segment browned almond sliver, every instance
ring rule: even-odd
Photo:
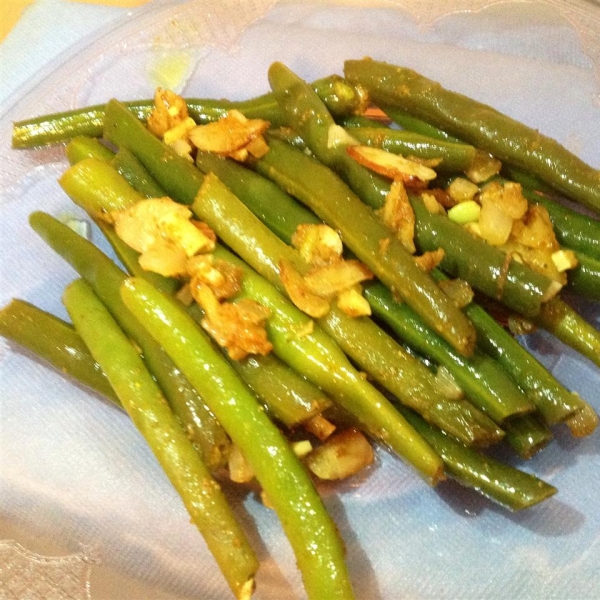
[[[393,180],[400,179],[410,184],[415,178],[423,182],[428,182],[436,178],[436,173],[433,169],[382,149],[361,145],[347,146],[347,153],[355,160],[364,166]]]
[[[327,439],[324,444],[312,451],[305,459],[308,467],[318,478],[326,480],[336,480],[343,479],[355,474],[373,462],[374,454],[371,446],[365,436],[356,429],[352,428],[341,432],[334,434]]]
[[[362,282],[373,278],[373,274],[369,268],[357,260],[352,259],[350,260],[339,261],[311,269],[303,278],[306,288],[312,293],[325,298],[331,297],[340,292],[349,289]]]
[[[390,190],[386,196],[384,206],[377,212],[385,224],[394,231],[404,247],[410,254],[414,254],[416,250],[414,242],[415,220],[415,216],[404,185],[401,180],[397,180],[392,183]]]
[[[303,312],[313,318],[319,318],[324,316],[329,312],[330,308],[329,301],[310,291],[307,287],[303,277],[288,261],[281,260],[279,264],[279,276],[293,304]]]
[[[199,150],[227,155],[233,153],[245,147],[258,137],[264,133],[269,126],[269,122],[258,119],[247,119],[238,111],[232,110],[224,117],[215,122],[197,126],[189,132],[189,139]]]

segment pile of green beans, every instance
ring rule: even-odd
[[[552,441],[554,427],[567,424],[575,436],[592,434],[598,422],[593,408],[554,377],[476,301],[460,310],[438,285],[440,280],[459,276],[510,312],[541,326],[600,367],[600,333],[557,294],[548,278],[512,260],[505,269],[506,256],[440,215],[431,215],[416,196],[409,198],[416,217],[415,240],[420,251],[444,248],[446,257],[431,274],[423,273],[377,214],[390,188],[390,182],[353,161],[344,143],[330,143],[331,128],[344,126],[349,140],[422,159],[441,159],[438,169],[447,178],[467,172],[481,149],[505,161],[502,177],[521,182],[527,201],[546,207],[561,245],[576,252],[580,263],[569,278],[568,292],[600,300],[600,224],[555,200],[555,191],[600,213],[600,174],[555,143],[489,108],[447,90],[408,69],[366,59],[345,63],[345,77],[333,76],[308,84],[279,62],[269,68],[270,93],[245,101],[188,99],[189,113],[199,125],[217,120],[233,109],[270,122],[267,154],[244,165],[217,155],[196,151],[193,162],[180,156],[145,127],[152,101],[106,104],[14,123],[13,147],[26,149],[67,140],[66,155],[71,166],[59,179],[64,192],[98,224],[125,270],[91,243],[48,214],[36,212],[29,217],[32,229],[82,277],[67,287],[62,298],[73,324],[69,324],[18,298],[0,310],[0,334],[30,351],[66,375],[123,408],[144,437],[184,503],[236,598],[250,598],[259,562],[219,483],[233,445],[242,453],[292,545],[309,599],[351,599],[353,593],[342,541],[304,464],[295,456],[287,434],[300,430],[315,417],[355,426],[402,458],[432,487],[449,477],[511,510],[522,510],[544,501],[558,491],[552,485],[490,457],[484,448],[506,442],[521,459],[528,459]],[[266,326],[273,353],[234,361],[201,329],[202,308],[178,301],[181,281],[142,270],[136,252],[121,240],[103,217],[147,199],[166,196],[187,206],[218,235],[214,256],[238,267],[244,275],[238,297],[258,301],[271,311]],[[279,277],[279,262],[284,259],[303,275],[311,268],[290,243],[298,225],[324,223],[341,233],[347,258],[359,258],[376,276],[362,286],[373,315],[353,318],[334,306],[328,314],[313,321],[292,304]],[[398,131],[363,115],[369,100],[403,128]],[[451,391],[439,383],[442,373],[454,383]]]

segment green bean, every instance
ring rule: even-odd
[[[436,383],[429,375],[427,368],[416,360],[405,350],[371,320],[366,318],[352,319],[352,326],[348,326],[348,317],[334,305],[326,317],[319,319],[319,324],[357,364],[384,388],[402,400],[402,404],[416,411],[429,423],[436,426],[466,445],[485,447],[496,443],[504,437],[504,432],[487,416],[466,400],[446,398],[436,387]],[[435,402],[428,401],[431,398],[436,398]]]
[[[440,247],[444,249],[445,255],[440,265],[441,269],[452,276],[466,280],[477,290],[526,316],[530,316],[539,313],[540,307],[559,291],[560,285],[543,275],[510,258],[499,249],[477,239],[460,225],[451,221],[445,216],[432,214],[427,210],[420,199],[411,197],[411,204],[416,216],[415,238],[418,248],[422,251],[432,251]]]
[[[395,106],[385,104],[380,107],[387,116],[395,123],[399,125],[405,130],[421,134],[441,141],[445,141],[453,143],[465,143],[460,140],[448,134],[447,132],[440,129],[427,122],[422,120]]]
[[[579,296],[585,297],[594,300],[600,300],[600,260],[592,258],[580,252],[575,252],[579,264],[573,269],[568,271],[568,280],[567,289]]]
[[[265,403],[268,413],[289,429],[293,429],[309,421],[331,406],[331,400],[316,386],[298,374],[273,354],[269,354],[265,356],[251,355],[239,361],[229,361],[255,395]]]
[[[72,199],[86,210],[90,215],[101,217],[107,213],[124,209],[141,198],[140,194],[133,189],[123,177],[108,163],[97,158],[85,158],[68,169],[61,177],[59,182]]]
[[[397,106],[499,158],[534,174],[568,197],[600,213],[600,172],[585,163],[557,142],[485,105],[460,94],[448,91],[436,83],[407,68],[398,67],[369,59],[346,61],[344,71],[346,77],[350,83],[363,86],[375,103]]]
[[[406,409],[402,409],[406,417],[412,424],[442,456],[445,467],[450,477],[466,487],[474,488],[488,498],[511,510],[516,511],[531,507],[554,495],[558,491],[554,487],[534,476],[504,464],[488,456],[484,456],[428,425],[416,415]]]
[[[279,237],[288,243],[299,224],[314,224],[322,222],[314,214],[292,198],[273,182],[231,160],[223,159],[213,154],[201,152],[197,154],[196,165],[206,174],[213,172],[239,198],[247,205],[258,218],[262,221]]]
[[[592,361],[600,367],[600,331],[589,323],[570,306],[560,298],[556,297],[545,305],[539,315],[533,319],[534,323],[551,333],[561,341]]]
[[[15,299],[0,310],[0,335],[17,343],[49,363],[62,374],[65,374],[110,400],[120,404],[111,386],[98,363],[94,360],[84,342],[71,325],[51,314],[23,300]]]
[[[126,148],[122,147],[115,155],[111,163],[115,168],[127,181],[133,188],[141,194],[149,198],[158,198],[166,195],[157,182],[152,178],[148,172],[135,156],[135,155]]]
[[[128,336],[141,348],[144,360],[155,377],[174,410],[182,420],[183,425],[198,448],[207,464],[213,470],[225,464],[229,447],[229,441],[223,430],[204,402],[165,353],[152,339],[138,322],[132,318],[119,296],[119,287],[127,276],[105,255],[96,246],[49,215],[41,212],[34,212],[30,217],[30,224],[48,245],[72,266],[93,288],[101,300],[105,303]],[[78,190],[77,194],[80,201],[82,191]],[[83,163],[79,163],[70,169],[75,169]],[[67,191],[73,192],[67,184]],[[102,161],[97,163],[103,165]]]
[[[95,138],[83,136],[77,136],[70,141],[66,147],[66,155],[69,162],[72,165],[86,158],[94,157],[108,162],[113,159],[114,153],[108,148]]]
[[[368,369],[364,362],[362,368],[368,371],[376,368],[381,371],[380,375],[390,377],[390,373],[396,373],[397,381],[387,383],[394,386],[393,393],[404,403],[411,406],[418,412],[425,415],[440,427],[454,434],[464,441],[483,445],[498,436],[497,429],[486,426],[486,419],[478,410],[460,401],[454,402],[442,397],[435,389],[436,383],[411,361],[403,365],[404,376],[396,372],[399,366],[392,364],[385,357],[394,356],[396,351],[383,348],[379,354],[372,354],[363,347],[369,343],[378,343],[382,339],[379,334],[366,335],[359,321],[340,316],[344,324],[332,332],[340,344],[344,344],[347,352],[354,350],[354,358],[359,364],[369,358],[374,362]],[[232,161],[203,153],[196,159],[202,171],[215,173],[264,224],[288,245],[299,224],[320,222],[313,213],[298,203],[270,181]],[[398,357],[408,361],[405,354],[400,351]],[[416,381],[420,381],[420,390],[415,387]],[[244,231],[248,231],[249,224],[244,224]],[[240,209],[228,211],[240,214]]]
[[[133,278],[122,287],[121,293],[128,308],[162,346],[199,391],[208,398],[212,409],[248,462],[281,521],[284,530],[294,550],[308,596],[313,600],[330,599],[347,599],[353,597],[344,559],[344,550],[336,528],[326,511],[304,468],[295,456],[286,440],[269,419],[260,405],[238,377],[222,355],[185,311],[142,279]]]
[[[364,293],[372,307],[374,314],[383,321],[402,339],[417,351],[443,365],[448,369],[473,403],[486,412],[498,423],[502,425],[508,419],[516,415],[524,414],[534,411],[534,406],[499,365],[493,360],[478,350],[469,358],[461,356],[446,342],[433,334],[426,324],[407,306],[396,301],[391,292],[380,283],[368,283],[365,287]]]
[[[405,458],[432,484],[440,477],[438,457],[406,426],[394,407],[384,398],[355,370],[334,341],[315,324],[310,335],[299,336],[298,332],[305,330],[312,321],[275,288],[280,285],[278,260],[284,257],[296,264],[299,259],[294,252],[271,233],[212,173],[207,178],[192,207],[195,214],[209,224],[219,238],[261,274],[251,271],[246,264],[227,253],[224,259],[239,266],[244,272],[243,291],[272,310],[268,322],[269,340],[273,343],[274,351],[279,357],[322,389],[356,417],[374,437],[380,439],[401,456]]]
[[[473,146],[451,142],[442,141],[409,131],[364,127],[347,128],[347,132],[362,144],[375,147],[381,148],[396,154],[425,159],[442,159],[435,169],[444,172],[465,171],[469,169],[475,157],[477,151]]]
[[[13,124],[12,144],[13,148],[28,148],[66,141],[76,136],[98,137],[102,135],[105,113],[105,105],[96,105],[71,111],[47,115],[17,122]],[[248,118],[259,118],[269,121],[273,127],[282,124],[279,108],[272,94],[268,93],[250,100],[236,101],[192,98],[186,100],[190,116],[200,125],[222,118],[229,110],[238,110]],[[339,76],[333,75],[317,81],[313,84],[314,89],[324,100],[331,111],[336,115],[351,114],[361,111],[366,100],[366,96],[361,90],[349,85]],[[142,100],[124,103],[132,114],[142,121],[147,119],[153,107],[153,100]]]
[[[282,142],[271,140],[269,152],[257,162],[258,170],[275,181],[285,190],[313,209],[317,215],[334,228],[339,230],[347,247],[378,276],[380,280],[388,286],[421,315],[431,327],[466,356],[472,351],[475,341],[474,329],[465,317],[440,290],[427,274],[420,270],[398,240],[379,218],[328,169],[312,158]]]
[[[130,151],[150,173],[162,189],[183,204],[191,204],[203,180],[202,175],[192,163],[179,155],[150,132],[127,108],[124,104],[112,99],[106,106],[104,124],[104,137],[120,149],[124,148]]]
[[[463,309],[476,328],[478,337],[478,347],[497,361],[527,395],[534,405],[546,424],[553,425],[564,421],[580,407],[580,400],[578,395],[567,390],[558,380],[479,304],[473,302]],[[433,274],[436,279],[448,279],[436,269]]]
[[[243,531],[237,522],[217,482],[213,479],[164,399],[160,390],[134,347],[91,288],[83,280],[78,280],[68,286],[64,293],[63,300],[77,330],[104,371],[133,422],[143,436],[183,501],[194,524],[199,529],[235,596],[246,599],[252,594],[258,561]]]
[[[506,440],[521,458],[528,460],[550,443],[553,437],[551,430],[537,419],[535,415],[529,414],[510,419],[502,425],[506,432]]]

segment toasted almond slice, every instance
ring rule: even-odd
[[[352,158],[364,166],[374,171],[391,179],[400,179],[408,182],[415,178],[421,181],[426,182],[433,180],[437,176],[434,170],[428,167],[382,149],[361,145],[347,146],[347,151]]]
[[[305,461],[309,469],[318,477],[325,480],[337,480],[349,477],[372,463],[374,459],[373,449],[364,435],[354,427],[335,434],[330,437],[306,457]]]
[[[353,259],[349,260],[339,261],[311,269],[303,278],[306,288],[312,293],[324,298],[329,298],[342,291],[353,287],[353,286],[366,280],[372,279],[374,275],[369,268],[358,260]]]
[[[397,180],[392,183],[390,190],[386,196],[385,204],[377,213],[386,225],[396,232],[397,236],[406,250],[413,255],[417,251],[414,243],[415,221],[415,216],[404,185],[401,180]]]
[[[330,306],[327,300],[312,292],[308,288],[303,278],[289,262],[281,260],[279,264],[279,272],[280,278],[291,300],[296,307],[313,318],[319,318],[326,315],[330,311]]]
[[[308,263],[312,265],[323,265],[341,259],[343,248],[343,244],[340,235],[333,229],[327,225],[323,224],[300,224],[297,228],[291,240],[292,244],[300,253],[303,259]]]
[[[338,294],[337,303],[338,307],[346,314],[352,317],[369,316],[371,315],[371,307],[366,298],[362,295],[360,291],[354,287],[347,290],[344,290]]]
[[[169,240],[158,239],[156,243],[145,251],[141,253],[138,260],[140,265],[144,270],[154,272],[166,277],[178,277],[186,274],[187,269],[186,264],[187,260],[187,256],[184,250]]]
[[[428,272],[432,270],[438,266],[443,259],[445,254],[443,248],[439,248],[434,251],[428,251],[424,253],[420,256],[415,256],[414,259],[418,266],[423,270]]]
[[[247,119],[238,111],[231,110],[224,117],[215,122],[197,126],[189,131],[189,139],[199,150],[227,155],[243,148],[259,136],[263,134],[269,126],[269,122],[258,119]]]

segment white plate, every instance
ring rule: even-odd
[[[312,3],[280,5],[267,12],[265,3],[230,0],[160,4],[79,47],[1,119],[0,175],[2,179],[0,233],[2,268],[1,305],[18,295],[64,317],[60,299],[62,289],[75,275],[27,229],[27,214],[39,208],[54,214],[76,213],[55,181],[66,165],[60,149],[15,152],[8,145],[11,120],[108,100],[150,97],[156,82],[150,71],[169,53],[185,53],[192,66],[182,92],[191,96],[246,98],[267,91],[266,69],[273,60],[282,60],[308,80],[341,70],[344,58],[370,56],[413,67],[454,89],[476,97],[560,140],[592,165],[600,167],[600,117],[597,73],[599,8],[583,2],[500,3],[480,12],[461,12],[430,22],[392,4],[367,8]],[[0,539],[14,539],[31,552],[52,556],[75,555],[72,559],[47,562],[0,543],[0,560],[15,567],[22,560],[42,569],[23,589],[43,581],[55,586],[69,586],[74,598],[227,599],[228,590],[180,502],[125,415],[5,343],[0,350]],[[377,466],[364,481],[348,483],[324,497],[347,543],[348,559],[358,597],[370,600],[400,598],[597,598],[600,567],[599,435],[576,442],[560,431],[555,442],[538,457],[521,466],[560,488],[558,496],[524,513],[512,515],[449,482],[432,491],[400,462],[380,451]],[[263,600],[304,597],[291,552],[274,515],[252,495],[236,496],[236,507],[257,544],[262,563],[256,597]],[[598,408],[598,370],[559,344],[536,337],[540,357],[568,384]],[[598,324],[598,306],[586,306],[587,313]],[[421,3],[429,18],[437,4]]]

